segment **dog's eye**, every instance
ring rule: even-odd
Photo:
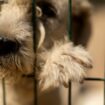
[[[44,16],[48,17],[49,18],[55,18],[57,14],[57,12],[55,8],[50,4],[45,2],[41,3],[43,2],[40,3],[39,1],[38,5],[42,10]]]

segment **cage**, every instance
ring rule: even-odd
[[[105,71],[104,73],[104,77],[103,78],[99,77],[89,77],[85,78],[86,83],[87,81],[92,82],[92,83],[96,81],[101,82],[103,82],[104,84],[104,89],[103,87],[104,91],[104,96],[102,97],[105,97],[105,78],[104,79],[105,75]],[[35,24],[34,24],[36,20],[35,17],[35,12],[36,0],[32,0],[33,2],[32,8],[33,18],[32,19],[33,23],[32,21],[33,25],[33,31],[34,29],[33,33],[34,31],[33,35],[33,39],[37,39],[35,37],[36,32],[35,34]],[[70,81],[68,91],[68,103],[67,101],[68,105],[72,105],[72,84]],[[3,105],[8,105],[8,103],[6,103],[6,92],[7,92],[5,88],[5,79],[3,79],[2,82],[3,96]],[[35,96],[34,94],[35,98],[35,102],[34,105],[38,105],[38,98],[37,94],[38,96],[37,91],[37,82],[35,78],[34,79],[33,77],[34,86]],[[68,36],[71,40],[72,38],[72,29],[70,28],[69,27],[72,27],[72,22],[71,18],[70,18],[69,18],[68,22],[69,24],[68,25],[68,32],[69,36]],[[72,12],[71,14],[72,10],[71,12],[72,8],[72,5],[71,7],[72,2],[71,4],[72,0],[69,0],[68,4],[69,2],[69,14],[68,12],[69,16],[69,17],[73,17],[72,16]],[[92,3],[94,3],[95,1],[96,5],[98,5],[97,2],[99,2],[99,0],[92,0]],[[34,49],[34,52],[36,50],[35,45],[33,49]],[[35,40],[33,40],[33,43],[35,43]],[[102,4],[104,1],[105,0],[102,0]],[[35,73],[35,68],[33,68],[34,70]],[[103,105],[105,105],[105,100],[104,103]],[[4,2],[2,0],[0,2]],[[34,77],[34,75],[32,76]],[[100,1],[101,2],[101,0]]]

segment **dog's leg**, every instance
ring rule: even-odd
[[[59,86],[61,84],[67,85],[70,80],[74,80],[79,81],[84,77],[85,77],[85,72],[86,70],[91,68],[92,66],[92,62],[90,57],[88,53],[84,49],[84,48],[80,46],[74,47],[72,43],[66,43],[62,45],[61,44],[59,45],[55,45],[55,46],[52,51],[49,55],[49,56],[44,66],[39,78],[40,80],[39,85],[41,85],[41,88],[45,90],[46,89]]]

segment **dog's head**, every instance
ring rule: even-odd
[[[22,75],[25,74],[31,74],[33,71],[34,61],[36,54],[34,54],[33,46],[33,37],[32,8],[32,1],[30,0],[8,0],[8,2],[1,5],[0,18],[0,77],[4,76],[8,77],[8,75],[11,76],[17,76],[17,73]],[[35,30],[36,32],[36,41],[38,41],[38,42],[34,44],[37,44],[37,48],[39,49],[40,52],[40,48],[44,45],[45,49],[50,49],[53,45],[55,40],[60,40],[64,39],[65,35],[67,35],[67,30],[68,10],[68,0],[43,0],[37,0],[35,4],[39,7],[37,8],[36,9],[36,15],[37,15],[36,19],[37,21]],[[73,11],[73,16],[77,16],[76,13],[77,12]],[[75,9],[75,6],[71,8],[74,8],[75,11]],[[79,7],[76,5],[75,3],[76,7]],[[75,33],[75,29],[73,32]],[[74,21],[76,21],[75,18]]]
[[[33,36],[32,17],[32,2],[28,0],[7,0],[9,1],[1,5],[0,18],[0,76],[11,76],[19,74],[29,74],[33,72],[33,68],[34,60],[35,56],[33,48]],[[49,48],[53,45],[53,40],[55,40],[63,37],[66,32],[66,24],[67,12],[66,12],[68,3],[66,2],[69,0],[63,0],[62,2],[58,1],[54,0],[49,1],[47,0],[37,0],[36,5],[39,7],[37,8],[36,9],[37,21],[36,30],[37,28],[36,37],[39,41],[38,43],[38,47],[40,47],[44,39],[44,41],[43,46],[47,47],[45,48]],[[45,36],[46,34],[46,38]],[[50,44],[51,42],[51,46]]]

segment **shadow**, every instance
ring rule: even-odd
[[[39,101],[39,105],[61,105],[61,102],[60,89],[58,88],[50,91],[48,91],[46,92],[41,94]]]

